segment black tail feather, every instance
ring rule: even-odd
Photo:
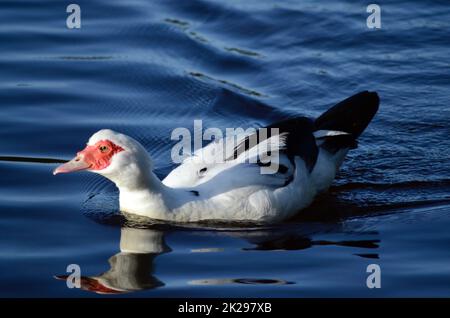
[[[379,98],[376,92],[363,91],[344,100],[332,107],[315,120],[315,130],[332,130],[343,131],[351,134],[355,139],[358,138],[368,125],[378,110],[379,104]]]
[[[332,153],[334,153],[343,148],[356,148],[357,144],[357,139],[368,125],[378,110],[379,104],[379,98],[376,92],[363,91],[342,101],[331,108],[315,120],[315,130],[332,130],[350,133],[352,135],[341,135],[326,137],[321,146]]]

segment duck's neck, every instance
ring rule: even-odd
[[[119,198],[121,211],[163,220],[172,219],[171,214],[176,202],[183,197],[185,191],[175,189],[165,186],[155,174],[151,171],[150,167],[135,169],[131,168],[117,176],[108,176],[108,178],[116,184],[120,192]]]

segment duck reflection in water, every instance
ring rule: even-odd
[[[81,285],[81,289],[102,294],[119,294],[160,287],[165,284],[153,276],[154,268],[154,260],[159,255],[170,251],[164,240],[164,232],[158,230],[121,227],[120,252],[112,256],[108,261],[111,267],[108,271],[96,276],[82,276],[80,280]],[[57,279],[66,280],[68,275],[55,276]]]
[[[110,258],[109,263],[111,267],[107,272],[96,276],[81,276],[81,289],[101,294],[120,294],[163,287],[164,283],[154,276],[155,259],[161,254],[172,251],[165,241],[165,236],[168,232],[167,230],[150,228],[139,228],[121,227],[120,252]],[[318,246],[330,245],[346,247],[353,247],[377,250],[379,241],[375,239],[347,240],[342,241],[314,240],[311,237],[317,234],[334,232],[338,234],[343,234],[340,224],[321,224],[316,227],[308,223],[305,227],[298,225],[288,229],[279,227],[260,229],[222,229],[218,231],[214,228],[214,235],[226,236],[244,240],[250,243],[253,247],[242,248],[243,251],[292,250],[303,250]],[[186,283],[191,285],[206,284],[210,285],[231,284],[290,284],[294,283],[278,279],[241,278],[227,279],[208,279],[191,281]],[[368,258],[378,258],[378,253],[353,255]],[[69,275],[62,275],[55,278],[66,281]],[[372,236],[377,233],[361,233],[366,239],[368,234]],[[204,227],[201,233],[205,234]],[[185,231],[190,229],[180,229]]]

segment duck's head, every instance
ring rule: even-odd
[[[140,178],[152,169],[152,165],[150,157],[142,145],[132,138],[123,134],[108,129],[104,129],[97,132],[91,136],[85,148],[77,153],[73,159],[57,167],[53,172],[54,175],[62,173],[66,173],[84,170],[101,174],[116,183],[127,183],[127,180],[132,179],[135,181]]]

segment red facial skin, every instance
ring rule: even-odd
[[[90,170],[100,170],[104,169],[109,166],[111,162],[111,158],[116,154],[125,150],[119,146],[108,140],[102,140],[93,145],[89,145],[81,151],[77,153],[77,157],[82,158],[84,162],[88,164]]]

